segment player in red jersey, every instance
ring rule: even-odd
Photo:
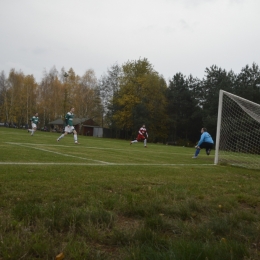
[[[147,143],[148,135],[147,131],[145,127],[145,125],[143,125],[139,130],[138,135],[136,139],[136,140],[131,141],[130,144],[131,145],[133,143],[137,143],[139,141],[144,141],[144,145],[145,149],[147,147]]]

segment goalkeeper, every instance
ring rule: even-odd
[[[201,131],[201,137],[197,145],[195,146],[196,150],[194,156],[191,158],[197,158],[199,154],[201,149],[205,148],[206,150],[206,154],[209,155],[212,148],[213,148],[214,142],[210,134],[208,133],[206,128],[202,128]]]

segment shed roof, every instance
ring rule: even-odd
[[[50,124],[55,125],[64,125],[64,121],[60,118],[57,119],[53,121],[48,123],[50,126]],[[73,121],[73,125],[77,125],[87,120],[87,118],[74,118]]]
[[[53,121],[48,123],[50,126],[50,124],[55,125],[63,125],[64,123],[62,119],[60,118],[57,119]]]

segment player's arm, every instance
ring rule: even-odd
[[[69,126],[69,122],[67,121],[69,121],[68,114],[66,114],[65,119],[65,125],[68,126]]]
[[[197,149],[198,147],[200,150],[200,146],[203,142],[205,137],[205,133],[204,132],[201,136],[201,137],[197,145]]]
[[[143,136],[146,140],[148,137],[148,136],[147,132],[143,132],[145,133],[142,133]]]

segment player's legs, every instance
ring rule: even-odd
[[[208,155],[210,154],[210,149],[212,148],[212,144],[211,143],[203,142],[200,146],[201,149],[205,148],[207,156]]]
[[[138,135],[139,141],[144,141],[144,147],[148,147],[145,145],[147,144],[147,140],[143,135],[139,135],[139,137]]]
[[[143,141],[144,141],[144,147],[146,147],[147,140],[146,139],[143,135],[138,134],[137,138],[134,140],[130,142],[130,144],[137,143]]]
[[[191,158],[197,158],[197,157],[199,154],[201,149],[205,148],[206,150],[206,154],[209,155],[211,150],[213,146],[213,145],[214,144],[210,143],[203,142],[200,146],[200,148],[196,148],[196,150],[194,156]]]
[[[33,136],[36,131],[37,129],[35,126],[32,130],[31,136],[32,134]]]
[[[74,136],[74,140],[75,144],[79,144],[77,140],[77,133],[75,129],[73,131]]]
[[[143,141],[145,139],[144,136],[140,135],[139,133],[137,137],[135,140],[131,141],[130,140],[130,145],[133,143],[138,143],[136,142]]]
[[[206,154],[209,155],[210,155],[210,152],[213,147],[213,144],[211,143],[205,143]]]
[[[28,128],[28,132],[32,132],[33,128],[33,125],[31,129]]]
[[[32,129],[28,129],[28,132],[31,132],[31,136],[33,136],[35,131],[36,131],[37,127],[36,124],[32,123]]]
[[[61,139],[69,133],[65,131],[57,140],[58,143],[60,140]]]
[[[57,142],[61,140],[59,139],[61,139],[69,133],[71,133],[74,129],[74,127],[72,126],[66,126],[64,130],[64,134],[61,135],[57,140]]]
[[[130,142],[130,146],[132,143],[136,143],[141,140],[138,139],[140,139],[139,135],[139,133],[137,137],[135,140],[131,141]]]
[[[194,156],[191,158],[197,158],[200,152],[200,148],[197,148],[196,146],[196,150]]]

